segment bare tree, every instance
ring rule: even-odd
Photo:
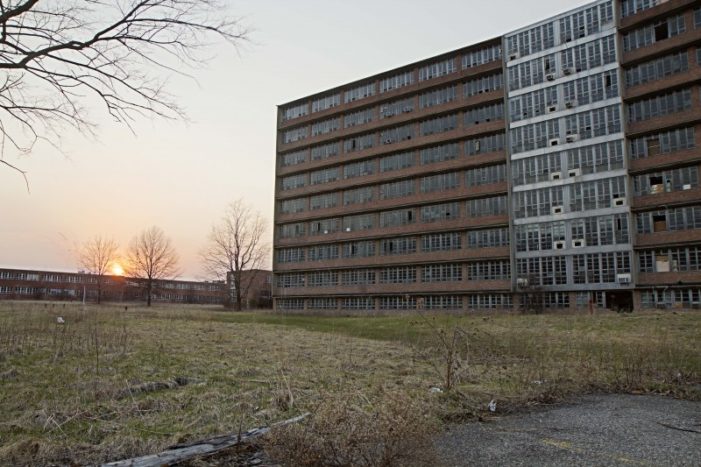
[[[266,231],[266,224],[259,212],[255,212],[240,199],[230,204],[220,222],[212,227],[206,247],[201,251],[200,255],[206,271],[216,277],[226,278],[229,290],[234,290],[234,297],[236,310],[242,310],[244,297],[246,297],[251,286],[254,282],[269,252],[269,246],[264,243],[263,237]]]
[[[98,235],[81,245],[78,250],[78,261],[81,267],[91,274],[97,276],[97,304],[101,303],[103,292],[104,276],[108,273],[118,257],[118,244],[112,239],[108,239]]]
[[[86,134],[94,134],[94,126],[83,104],[98,102],[116,121],[127,125],[133,131],[132,123],[137,116],[149,115],[170,118],[184,117],[183,111],[165,89],[165,80],[155,76],[158,69],[185,75],[182,69],[195,68],[208,60],[205,51],[214,39],[222,39],[236,46],[246,40],[248,33],[239,20],[223,15],[224,6],[216,0],[68,0],[40,2],[36,0],[0,0],[0,91],[0,164],[24,172],[4,159],[5,148],[9,146],[21,154],[30,152],[37,141],[43,140],[56,147],[60,141],[61,130],[67,126]]]
[[[147,306],[151,306],[152,294],[156,281],[160,279],[168,279],[178,275],[178,256],[170,240],[160,228],[153,226],[132,239],[127,252],[127,263],[126,272],[128,276],[144,280],[147,293]]]

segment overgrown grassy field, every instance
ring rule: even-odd
[[[627,392],[654,392],[701,400],[701,315],[697,312],[666,312],[584,315],[410,315],[375,317],[321,317],[227,312],[212,308],[180,307],[146,308],[7,302],[0,303],[0,464],[94,463],[155,452],[172,444],[263,425],[313,409],[325,400],[345,395],[372,403],[395,393],[419,400],[430,399],[436,417],[446,422],[488,415],[487,404],[494,398],[501,413],[590,391]]]

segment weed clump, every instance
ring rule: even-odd
[[[384,392],[376,402],[371,402],[361,394],[338,394],[324,398],[308,420],[303,423],[274,428],[267,438],[266,449],[272,458],[289,466],[336,466],[340,467],[353,466],[420,466],[437,465],[431,437],[439,427],[430,404],[426,401],[402,392]]]

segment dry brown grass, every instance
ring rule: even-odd
[[[432,437],[438,427],[435,411],[425,398],[411,397],[401,391],[384,391],[373,401],[361,393],[328,395],[314,410],[310,419],[300,424],[281,427],[272,430],[266,444],[267,449],[271,456],[289,466],[318,467],[328,466],[349,467],[436,466],[437,459],[432,444]]]
[[[156,452],[173,444],[264,425],[319,408],[319,414],[310,421],[312,432],[324,429],[325,417],[359,419],[336,433],[341,439],[365,418],[377,425],[401,416],[391,410],[392,400],[423,402],[427,396],[432,398],[431,410],[444,420],[460,420],[485,414],[488,401],[497,400],[499,413],[519,409],[530,404],[557,401],[568,395],[591,391],[660,393],[700,400],[701,362],[698,346],[701,313],[635,313],[631,315],[510,315],[428,316],[429,322],[414,316],[328,318],[250,313],[230,313],[194,307],[153,308],[89,307],[0,302],[0,465],[35,465],[100,462]],[[451,361],[436,332],[442,330],[448,337],[457,326],[462,330]],[[431,386],[446,388],[446,362],[456,366],[451,390],[429,396]],[[323,401],[355,401],[353,406],[331,407]],[[55,323],[58,315],[65,317],[65,325]],[[386,436],[379,425],[374,437]]]

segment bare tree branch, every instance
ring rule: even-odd
[[[114,240],[96,236],[81,246],[78,251],[78,261],[81,267],[90,273],[97,276],[97,287],[98,291],[97,304],[101,303],[104,276],[108,274],[118,258],[118,245]]]
[[[199,67],[210,59],[202,53],[216,40],[222,40],[236,47],[248,39],[248,32],[239,19],[222,15],[224,5],[217,0],[69,0],[42,2],[35,0],[0,1],[0,67],[5,73],[0,79],[0,161],[9,147],[19,154],[30,153],[38,141],[46,141],[57,147],[63,129],[70,127],[84,134],[95,135],[95,126],[83,103],[96,98],[115,121],[126,125],[133,131],[134,120],[141,116],[156,116],[168,119],[181,119],[186,117],[173,96],[167,93],[164,79],[157,76],[159,70],[187,76],[186,69]]]
[[[254,212],[241,199],[229,204],[225,214],[220,221],[212,227],[207,244],[199,254],[206,271],[213,276],[219,278],[226,278],[228,285],[234,289],[236,310],[241,310],[243,306],[243,300],[248,294],[251,287],[255,282],[257,275],[269,252],[269,246],[265,244],[263,238],[266,231],[266,224],[259,212]]]
[[[170,240],[160,228],[153,226],[132,239],[127,254],[126,274],[131,277],[142,279],[146,282],[147,298],[147,306],[151,306],[153,289],[157,281],[161,279],[169,279],[178,275],[178,256]]]

